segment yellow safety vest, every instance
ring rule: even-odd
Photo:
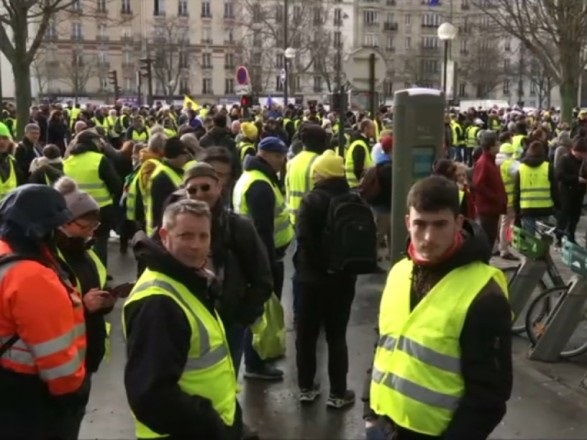
[[[189,170],[189,169],[198,164],[198,161],[196,160],[190,160],[184,164],[183,169],[185,171]]]
[[[545,208],[552,208],[554,205],[551,195],[551,183],[549,180],[549,163],[545,161],[538,167],[531,167],[525,164],[521,164],[519,169],[520,183],[520,209]]]
[[[156,159],[147,159],[141,166],[135,177],[131,182],[128,189],[126,203],[127,203],[126,216],[127,220],[135,221],[137,220],[136,211],[136,202],[139,192],[142,199],[144,214],[144,218],[146,219],[148,214],[147,195],[151,189],[143,183],[143,166],[148,163],[154,163],[157,165],[161,162]]]
[[[217,312],[210,312],[186,286],[161,273],[146,269],[136,283],[124,305],[124,309],[130,304],[158,295],[170,298],[183,311],[191,329],[190,346],[187,355],[187,360],[182,373],[177,384],[183,392],[191,396],[199,396],[208,400],[225,425],[232,426],[235,420],[237,387],[236,377],[223,324]],[[137,438],[164,438],[170,436],[164,433],[158,434],[135,418],[135,433]],[[128,337],[124,310],[122,316],[124,338]]]
[[[117,128],[116,126],[118,121],[118,117],[108,116],[106,119],[107,126],[109,131],[108,133],[111,138],[115,138],[119,137],[119,133],[117,132]]]
[[[290,221],[285,202],[284,197],[279,188],[263,173],[257,170],[250,170],[244,172],[236,182],[233,193],[233,205],[236,213],[246,216],[250,216],[250,211],[247,204],[246,195],[252,184],[257,181],[263,181],[268,183],[273,190],[275,198],[274,223],[274,245],[276,249],[281,248],[287,245],[291,242],[295,235],[293,227]]]
[[[453,138],[453,146],[464,146],[465,144],[464,140],[462,138],[463,131],[461,125],[457,122],[453,120],[450,124],[451,129]]]
[[[164,128],[164,132],[165,134],[168,138],[175,137],[177,136],[177,132],[174,129]]]
[[[303,197],[307,193],[313,188],[312,175],[312,170],[314,162],[319,156],[317,153],[304,150],[297,155],[287,163],[287,171],[285,180],[286,196],[286,201],[291,223],[293,225],[295,225],[298,211]]]
[[[149,135],[148,129],[143,130],[145,131],[140,132],[140,133],[135,130],[133,130],[132,135],[132,140],[135,142],[147,142]]]
[[[81,113],[81,109],[79,108],[72,108],[70,112],[70,125],[72,129],[77,121],[78,118]]]
[[[476,126],[471,126],[467,128],[466,135],[467,139],[466,140],[466,146],[469,148],[474,148],[478,146],[477,136],[480,129],[480,127]]]
[[[71,155],[64,161],[64,174],[76,181],[80,189],[85,191],[93,197],[101,208],[112,204],[113,202],[111,194],[105,184],[101,179],[99,175],[99,167],[104,156],[98,152],[88,151],[79,154]]]
[[[501,270],[479,262],[475,262],[456,268],[441,279],[412,311],[410,302],[413,262],[404,258],[393,267],[389,274],[380,305],[379,326],[380,336],[373,366],[370,393],[371,407],[376,414],[387,416],[400,427],[431,436],[440,436],[446,430],[465,391],[464,381],[461,370],[461,349],[459,340],[466,316],[471,304],[489,281],[493,278],[507,296],[507,282]]]
[[[497,132],[501,131],[501,122],[497,119],[491,119],[490,125],[490,129]]]
[[[14,189],[18,186],[17,176],[15,168],[15,158],[11,155],[9,155],[8,158],[10,165],[10,173],[8,177],[5,181],[0,181],[0,200],[8,193]]]
[[[164,173],[168,176],[176,188],[179,188],[182,182],[182,176],[179,174],[172,168],[164,162],[160,162],[155,169],[150,177],[149,181],[149,185],[151,188],[153,180],[160,174]],[[144,197],[144,199],[148,207],[146,210],[146,231],[147,235],[151,235],[154,231],[154,221],[152,209],[152,198],[150,188],[149,189]]]
[[[96,127],[102,127],[106,126],[108,120],[104,119],[103,120],[104,123],[100,122],[98,118],[96,117],[92,117],[91,119],[93,123],[94,123]]]
[[[364,166],[364,170],[366,170],[374,165],[370,152],[370,148],[365,139],[361,138],[351,143],[346,152],[345,157],[345,172],[346,178],[348,183],[351,188],[355,188],[359,186],[359,181],[355,175],[354,170],[354,162],[353,155],[354,149],[358,147],[363,148],[365,153]]]
[[[518,159],[522,156],[523,152],[523,148],[522,141],[527,137],[524,135],[519,135],[514,135],[512,138],[512,146],[514,149],[514,153],[513,157],[514,159]]]
[[[237,148],[239,152],[241,163],[243,163],[246,156],[251,154],[256,154],[256,149],[255,144],[247,140],[242,140],[244,141],[239,142],[237,146]]]
[[[500,170],[503,183],[506,191],[508,207],[513,206],[514,184],[514,178],[510,175],[510,170],[515,161],[513,158],[505,160],[500,166]]]

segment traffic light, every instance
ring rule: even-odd
[[[248,108],[252,106],[252,96],[250,95],[242,95],[241,98],[240,104],[242,108]]]
[[[149,58],[143,58],[139,60],[140,62],[140,71],[141,75],[147,79],[148,97],[148,106],[152,106],[153,102],[153,98],[152,75],[152,68],[153,60]]]
[[[118,84],[118,79],[117,72],[118,71],[114,70],[109,72],[109,82],[113,87],[115,98],[116,99],[120,98],[121,92],[120,88]]]

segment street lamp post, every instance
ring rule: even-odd
[[[296,54],[296,49],[289,47],[284,50],[284,69],[285,73],[284,88],[284,110],[288,104],[288,99],[290,79],[289,77],[290,69],[290,64],[291,60],[295,58]]]
[[[439,26],[438,31],[438,38],[444,42],[444,54],[443,77],[443,90],[447,104],[448,104],[448,95],[447,84],[448,68],[449,48],[450,42],[456,38],[459,29],[452,24],[448,22],[444,22]]]

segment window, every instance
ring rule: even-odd
[[[285,58],[283,54],[282,53],[278,53],[276,56],[275,67],[279,68],[283,68],[285,64]]]
[[[183,78],[180,78],[179,87],[179,93],[182,94],[189,94],[189,78],[185,77],[181,77]]]
[[[262,10],[260,4],[256,3],[253,5],[252,14],[253,22],[260,22],[262,19],[263,13],[262,15]]]
[[[224,18],[226,18],[230,19],[234,18],[234,13],[233,4],[232,0],[225,0],[224,5]]]
[[[98,63],[103,65],[108,63],[108,56],[106,52],[102,50],[101,49],[98,53]]]
[[[212,66],[211,58],[211,54],[209,53],[203,53],[202,56],[202,67],[205,68],[211,68]]]
[[[334,11],[334,25],[337,26],[341,26],[342,24],[342,11],[340,8],[336,8]]]
[[[225,94],[234,94],[234,79],[232,78],[226,78],[225,81]]]
[[[203,17],[210,18],[211,16],[211,5],[209,0],[204,0],[202,3],[201,12],[201,16]]]
[[[425,27],[436,27],[440,25],[441,23],[441,18],[439,14],[431,13],[425,13],[422,17],[422,25]]]
[[[107,27],[105,23],[99,23],[97,26],[97,38],[95,38],[99,41],[103,41],[108,40],[108,36]]]
[[[97,5],[97,12],[100,13],[105,13],[107,12],[106,5],[107,0],[98,0]]]
[[[462,82],[460,84],[459,82],[458,93],[459,97],[465,97],[466,95],[466,83]]]
[[[531,80],[530,82],[529,95],[531,96],[535,96],[537,92],[537,84],[535,80]]]
[[[189,16],[188,9],[188,5],[187,0],[179,0],[178,5],[178,16],[182,16],[186,17]]]
[[[511,39],[506,37],[504,41],[504,49],[505,51],[510,52],[511,50]]]
[[[405,47],[406,49],[410,49],[412,46],[412,41],[411,37],[407,36],[409,37],[405,37]]]
[[[323,15],[322,8],[320,7],[315,7],[313,10],[313,23],[315,26],[319,26],[322,24],[323,20]]]
[[[378,23],[378,15],[377,11],[371,10],[366,10],[364,11],[363,12],[363,20],[364,24],[369,26],[372,25],[377,25]]]
[[[333,33],[333,37],[334,47],[337,48],[341,46],[342,39],[342,35],[340,31],[336,31]]]
[[[389,23],[394,23],[395,21],[395,14],[392,12],[388,12],[387,15],[386,22]]]
[[[129,50],[125,50],[123,53],[123,57],[124,61],[122,61],[126,64],[131,64],[132,62],[132,52]]]
[[[102,77],[100,77],[100,90],[107,90],[109,87],[109,83],[108,78]]]
[[[121,12],[124,14],[131,14],[131,0],[122,0],[122,5]]]
[[[50,20],[50,21],[47,28],[46,35],[48,39],[56,39],[58,36],[57,27],[55,19],[54,18]]]
[[[189,68],[189,58],[187,53],[182,51],[180,51],[178,55],[178,65],[180,69],[185,69]]]
[[[278,91],[283,91],[284,87],[280,74],[276,76],[276,81],[275,90]]]
[[[426,73],[438,73],[439,71],[439,60],[431,59],[423,59],[422,62],[422,70]]]
[[[320,76],[314,76],[313,83],[313,91],[316,93],[318,93],[322,91],[322,77]]]
[[[411,16],[410,14],[406,14],[404,18],[404,21],[406,25],[411,25]]]
[[[121,39],[125,40],[129,40],[132,39],[132,28],[129,26],[123,26],[121,29]]]
[[[438,37],[434,36],[427,36],[422,38],[422,46],[425,48],[431,49],[438,48],[439,46],[439,41]]]
[[[83,40],[82,27],[81,23],[72,23],[72,39],[75,40]]]
[[[392,36],[388,36],[387,39],[386,46],[386,50],[389,51],[393,51],[394,49],[394,40]]]
[[[82,11],[82,7],[81,0],[74,0],[71,5],[72,10],[76,12],[80,12]]]
[[[135,89],[135,81],[133,78],[129,77],[125,78],[125,90],[130,91]]]
[[[299,5],[295,5],[293,9],[293,20],[294,22],[299,24],[302,19],[302,9]]]
[[[157,16],[164,16],[166,15],[165,8],[165,0],[155,0],[154,3],[154,15]]]
[[[260,66],[262,63],[262,53],[260,52],[254,52],[252,55],[252,64],[256,66]]]
[[[212,33],[210,28],[202,28],[202,43],[205,44],[212,44],[213,40],[212,39]]]
[[[505,58],[503,62],[504,73],[505,72],[509,72],[511,66],[510,65],[510,59],[506,58]]]
[[[393,82],[388,80],[387,79],[384,83],[384,93],[386,96],[390,96],[393,95]]]
[[[282,5],[281,4],[277,4],[276,6],[275,4],[275,20],[278,24],[279,23],[283,22],[284,18],[284,9]]]
[[[225,38],[227,38],[226,42],[231,43],[235,42],[234,41],[234,34],[232,29],[229,29],[226,33],[227,37]]]
[[[202,93],[205,94],[213,94],[212,87],[212,79],[210,78],[204,78],[202,81]]]
[[[460,52],[464,54],[467,54],[468,52],[468,40],[463,38],[464,39],[460,39]]]
[[[509,95],[510,93],[510,81],[509,79],[505,79],[503,82],[503,94],[505,95]]]
[[[366,47],[378,47],[379,45],[378,40],[378,36],[375,34],[364,34],[364,38],[363,45]]]

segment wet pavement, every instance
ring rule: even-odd
[[[291,325],[291,284],[286,273],[283,303],[286,311],[287,339],[288,356],[275,364],[286,371],[284,381],[277,383],[255,382],[240,379],[242,389],[239,397],[246,420],[260,435],[262,439],[364,439],[362,418],[363,406],[360,401],[346,411],[332,411],[325,406],[328,389],[326,370],[325,342],[319,342],[319,367],[318,380],[322,383],[323,395],[313,405],[301,407],[297,400],[294,335]],[[516,338],[514,345],[514,391],[508,406],[508,413],[491,438],[498,439],[587,439],[587,393],[578,386],[586,368],[582,360],[553,364],[541,364],[526,359],[527,341],[523,338]],[[123,304],[118,304],[111,318],[113,326],[112,355],[108,362],[104,362],[93,379],[93,387],[87,414],[83,423],[80,439],[134,439],[134,429],[123,386],[124,350],[120,326],[120,309]],[[366,370],[372,360],[377,310],[385,275],[375,275],[360,278],[347,335],[349,350],[350,369],[348,377],[349,388],[354,390],[360,399]],[[112,242],[111,251],[111,270],[116,282],[132,281],[135,273],[135,263],[132,255],[119,256]],[[291,266],[285,269],[291,275]]]

